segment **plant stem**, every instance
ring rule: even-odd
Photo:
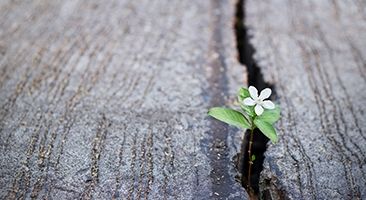
[[[251,171],[253,162],[251,156],[252,158],[252,149],[253,137],[254,129],[255,128],[251,129],[250,136],[249,144],[248,153],[248,177],[247,181],[248,189],[252,188],[251,187]]]

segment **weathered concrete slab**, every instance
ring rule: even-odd
[[[284,1],[280,0],[266,1],[248,0],[245,7],[246,17],[246,24],[252,37],[251,41],[256,51],[254,58],[261,69],[265,80],[274,84],[282,110],[282,120],[278,125],[280,141],[278,145],[270,145],[267,151],[262,180],[267,197],[286,199],[366,199],[366,119],[365,115],[366,107],[365,103],[366,95],[366,18],[364,1]]]
[[[233,27],[235,1],[152,1],[148,0],[128,1],[11,1],[5,0],[0,3],[0,199],[34,198],[39,199],[184,199],[246,199],[247,195],[239,183],[235,182],[233,165],[230,158],[239,150],[241,133],[235,129],[229,129],[221,123],[208,120],[206,114],[208,107],[225,104],[244,80],[243,66],[238,66]]]

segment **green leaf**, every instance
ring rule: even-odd
[[[270,124],[272,124],[277,121],[280,117],[280,109],[277,105],[274,109],[265,109],[265,110],[262,114],[262,115],[255,117],[258,119],[262,121],[264,121]]]
[[[249,106],[241,105],[242,110],[246,113],[251,117],[255,117],[256,115],[254,110],[254,106]]]
[[[254,154],[251,156],[251,161],[255,161],[256,157]]]
[[[250,97],[250,93],[249,93],[248,89],[241,87],[238,92],[238,101],[240,102],[242,110],[246,113],[251,117],[255,117],[254,106],[246,106],[242,104],[242,102],[245,98]]]
[[[259,120],[261,119],[256,118],[254,121],[254,124],[259,128],[262,133],[272,141],[272,143],[277,143],[278,139],[277,135],[275,130],[271,124],[265,121]]]
[[[231,109],[218,107],[213,107],[215,108],[211,108],[208,112],[208,116],[209,115],[219,120],[231,125],[238,127],[238,128],[249,129],[250,127],[249,123],[243,115],[243,114],[235,110]]]
[[[250,97],[250,95],[248,89],[241,87],[238,92],[238,98],[239,102],[242,102],[245,98]]]

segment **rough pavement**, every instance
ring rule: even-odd
[[[274,0],[267,1],[247,0],[245,7],[246,19],[245,23],[249,34],[252,38],[251,43],[256,51],[254,59],[264,75],[264,80],[274,85],[278,97],[277,101],[282,106],[282,119],[278,125],[279,133],[279,144],[268,146],[262,177],[262,191],[266,198],[280,199],[366,199],[366,119],[365,115],[366,107],[365,101],[366,97],[366,18],[364,1],[320,1],[316,0],[306,1],[294,1]]]
[[[235,1],[163,1],[159,0],[111,1],[82,0],[56,1],[18,1],[2,0],[0,7],[0,199],[32,198],[41,199],[199,199],[246,199],[247,195],[241,186],[234,180],[235,172],[231,159],[240,147],[241,132],[206,117],[207,108],[230,103],[239,85],[246,82],[244,68],[238,64],[233,27]]]

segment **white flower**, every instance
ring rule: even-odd
[[[275,107],[274,103],[269,100],[264,100],[270,97],[272,91],[271,90],[270,88],[265,88],[265,89],[261,91],[260,95],[258,97],[258,91],[255,87],[251,86],[250,86],[248,90],[249,90],[250,97],[248,97],[243,100],[243,104],[249,106],[254,106],[255,104],[255,112],[258,116],[262,114],[264,111],[263,107],[267,109],[274,109]]]

